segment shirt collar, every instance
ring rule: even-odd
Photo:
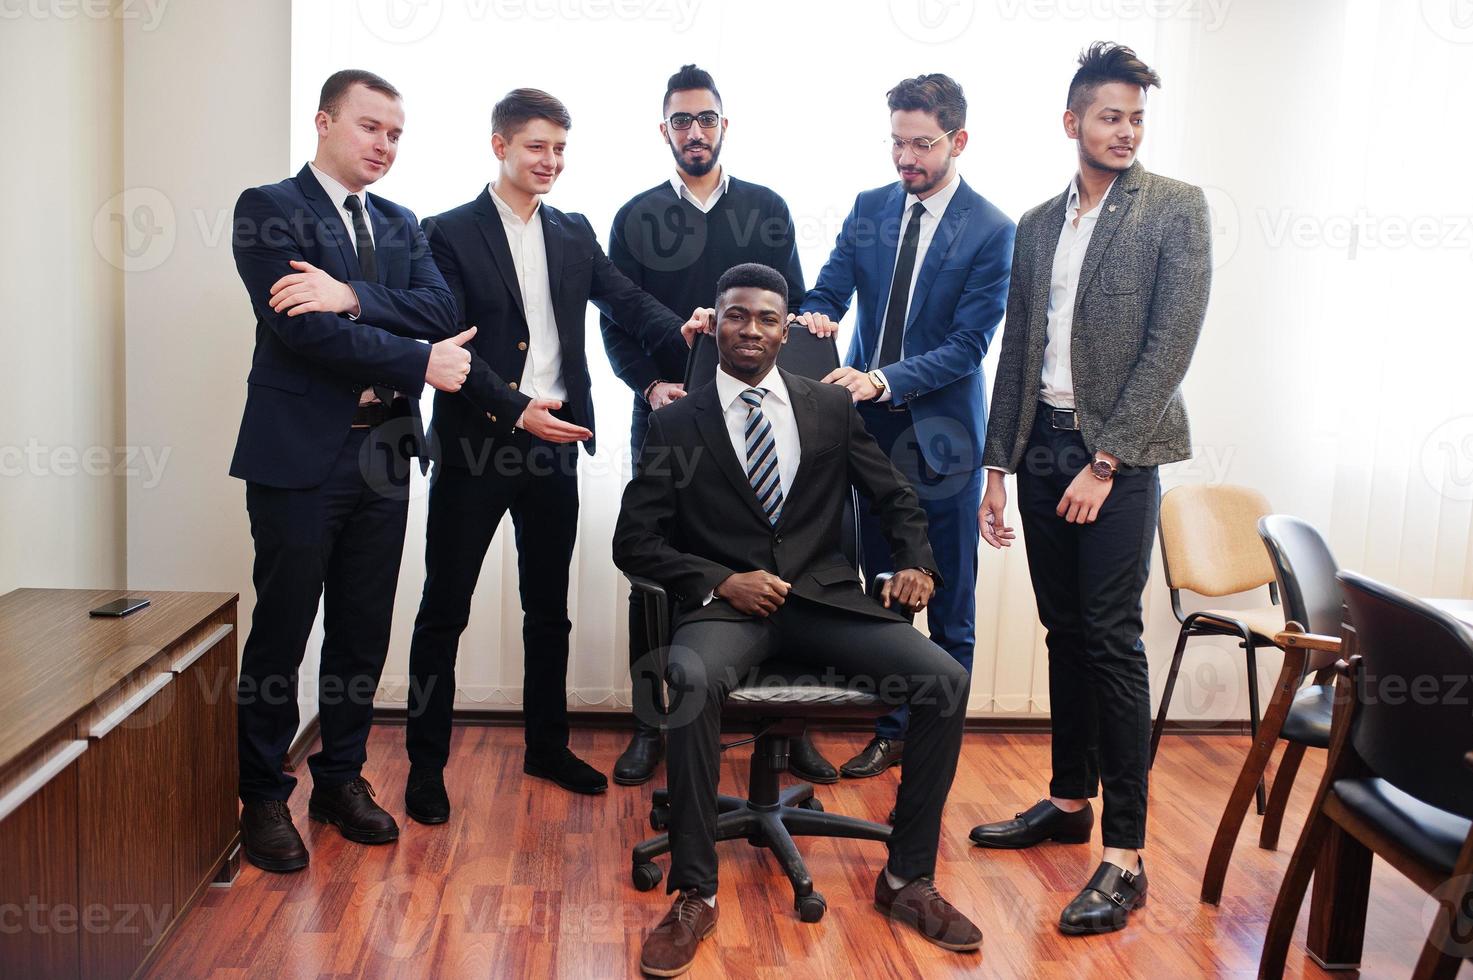
[[[1066,217],[1072,220],[1072,216],[1077,213],[1080,198],[1077,172],[1071,179],[1066,204]],[[1107,199],[1118,176],[1112,181],[1093,209],[1084,215],[1086,218],[1096,216],[1101,204]]]
[[[716,379],[718,397],[723,411],[729,410],[734,402],[750,387],[766,388],[769,394],[763,399],[774,399],[785,404],[790,404],[788,391],[778,368],[775,364],[767,375],[755,385],[749,385],[730,375],[718,364]]]
[[[943,215],[949,203],[954,196],[960,184],[960,175],[954,169],[951,178],[946,185],[923,201],[913,194],[906,194],[904,209],[908,212],[919,201],[929,215],[939,220]]]
[[[351,193],[348,189],[335,179],[309,161],[308,166],[329,198],[339,210],[345,210],[345,202]],[[366,191],[360,191],[355,194],[366,212]]]
[[[702,203],[696,201],[694,195],[685,183],[678,170],[670,179],[670,184],[675,193],[677,198],[684,197],[691,199],[693,203]],[[718,194],[724,195],[728,189],[729,175],[725,170],[723,165],[721,178],[717,188],[712,195]]]
[[[494,182],[488,182],[487,190],[490,197],[503,219],[511,219],[520,224],[529,224],[538,217],[541,205],[540,196],[530,219],[524,223],[520,216],[494,191]]]

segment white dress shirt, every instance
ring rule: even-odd
[[[749,408],[740,396],[750,387],[765,388],[769,393],[763,397],[761,411],[772,427],[781,489],[786,503],[800,459],[801,445],[789,393],[776,365],[758,384],[750,385],[731,376],[718,365],[716,376],[717,398],[722,407],[730,441],[740,467],[746,469],[746,445],[745,432]],[[715,591],[704,599],[703,604],[710,604]]]
[[[688,201],[702,213],[709,213],[727,190],[729,178],[723,167],[719,182],[706,201],[699,201],[682,178],[679,171],[672,177],[670,183],[678,198],[682,198]]]
[[[1047,337],[1041,377],[1040,400],[1055,408],[1072,410],[1076,407],[1073,384],[1071,355],[1073,318],[1082,266],[1103,203],[1113,185],[1114,180],[1090,212],[1079,213],[1080,199],[1077,174],[1071,181],[1063,224],[1053,259],[1047,311]]]
[[[496,193],[493,186],[488,184],[488,192],[500,215],[515,269],[529,331],[525,363],[518,385],[519,392],[531,398],[554,399],[567,402],[567,389],[561,373],[562,356],[551,294],[546,249],[539,202],[529,221],[524,221]]]
[[[907,292],[906,317],[908,321],[914,299],[915,287],[931,242],[942,218],[959,185],[959,177],[954,168],[951,177],[947,184],[923,201],[913,194],[906,194],[897,242],[903,242],[914,205],[919,202],[923,208],[918,236],[916,256]],[[885,324],[882,318],[890,303],[888,290],[880,307],[882,319],[875,347],[876,352],[883,349]],[[885,381],[885,391],[876,401],[890,401],[893,392],[882,370],[878,372]],[[890,278],[893,285],[894,269],[892,265]],[[897,246],[896,264],[899,260],[899,250]]]

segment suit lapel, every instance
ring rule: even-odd
[[[696,393],[696,423],[709,452],[724,475],[731,484],[737,496],[745,502],[751,512],[764,526],[768,526],[768,521],[759,504],[748,480],[742,462],[738,460],[731,442],[716,384],[713,380]]]
[[[373,195],[368,195],[369,204],[368,208],[374,239],[377,264],[378,282],[384,284],[408,282],[408,263],[410,243],[400,240],[401,232],[390,223],[382,208],[374,200]]]
[[[791,487],[784,487],[784,505],[778,524],[782,525],[793,511],[792,504],[798,488],[804,486],[810,458],[821,442],[820,419],[816,402],[808,382],[783,370],[781,374],[788,390],[800,444],[798,465],[795,471]]]
[[[544,204],[539,204],[538,215],[542,225],[550,292],[555,301],[559,293],[564,247],[563,237],[565,230],[561,219]]]
[[[305,165],[296,177],[299,189],[322,224],[331,230],[340,257],[350,279],[361,279],[361,272],[353,245],[347,229],[335,203],[331,201],[322,185],[310,169],[310,165]]]
[[[1138,161],[1117,178],[1114,185],[1101,205],[1082,265],[1075,298],[1075,311],[1097,273],[1104,254],[1108,249],[1130,209],[1140,182],[1141,168]]]
[[[912,294],[912,301],[907,312],[906,330],[913,324],[928,295],[928,290],[938,271],[967,222],[971,207],[954,199],[944,213],[929,246]],[[964,189],[958,188],[957,195]]]
[[[476,201],[477,226],[487,244],[492,260],[524,320],[526,315],[515,267],[500,214],[490,196],[489,190],[483,189]]]

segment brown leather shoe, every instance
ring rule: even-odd
[[[899,763],[902,759],[904,743],[902,740],[893,740],[875,735],[866,747],[840,767],[841,775],[850,778],[866,778],[878,775],[890,767]]]
[[[717,908],[709,905],[692,889],[681,893],[676,899],[669,912],[646,938],[643,945],[640,967],[645,974],[662,977],[672,977],[685,973],[691,966],[699,944],[715,927],[717,920]]]
[[[399,827],[393,818],[373,800],[374,792],[367,780],[360,776],[344,784],[328,787],[314,786],[309,802],[308,816],[311,820],[336,825],[346,839],[359,843],[371,844],[391,842],[398,839]]]
[[[293,824],[287,804],[281,801],[244,802],[240,820],[243,852],[251,863],[264,870],[275,872],[291,872],[307,867],[310,858],[301,837]]]
[[[939,894],[931,877],[916,878],[898,890],[890,887],[882,870],[875,885],[875,907],[890,918],[910,925],[925,939],[940,947],[954,951],[971,951],[981,947],[983,936],[981,930]]]

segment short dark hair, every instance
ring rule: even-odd
[[[721,96],[710,73],[692,64],[685,64],[668,79],[665,93],[662,104],[662,114],[667,113],[670,99],[673,93],[678,91],[697,90],[709,90],[715,98],[718,110],[723,108]]]
[[[967,103],[962,88],[955,80],[944,74],[932,73],[903,80],[887,92],[888,107],[892,112],[899,111],[918,110],[935,115],[943,131],[952,131],[965,127]]]
[[[781,273],[769,266],[758,263],[744,263],[730,268],[720,276],[716,286],[716,301],[719,303],[722,296],[729,290],[735,288],[757,288],[775,293],[782,297],[784,309],[787,305],[788,295],[787,282]]]
[[[544,91],[532,88],[518,88],[507,93],[494,107],[492,115],[492,131],[509,140],[528,123],[535,119],[545,119],[566,130],[571,128],[571,117],[566,107],[561,101]]]
[[[326,112],[331,118],[336,119],[343,99],[352,86],[360,84],[372,90],[396,99],[402,99],[401,93],[390,83],[375,73],[360,69],[346,69],[333,73],[324,83],[320,93],[318,111]]]
[[[1162,86],[1160,76],[1142,61],[1130,47],[1110,42],[1098,41],[1081,51],[1078,61],[1079,67],[1070,83],[1067,99],[1067,108],[1079,116],[1091,105],[1100,86],[1111,83],[1126,83],[1145,89]]]

